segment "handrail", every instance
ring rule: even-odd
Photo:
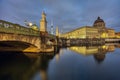
[[[20,34],[27,35],[36,36],[40,36],[39,31],[33,30],[32,28],[28,28],[20,25],[18,24],[14,24],[6,21],[0,20],[0,32],[9,33]]]

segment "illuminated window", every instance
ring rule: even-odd
[[[12,26],[14,25],[9,25],[10,28],[14,27]]]
[[[2,22],[0,22],[0,25],[2,25]]]
[[[9,24],[4,23],[4,27],[7,28],[9,27]]]

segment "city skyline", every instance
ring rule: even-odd
[[[10,0],[4,1],[6,0],[1,0],[0,3],[0,10],[1,14],[0,15],[0,19],[19,24],[24,25],[24,21],[27,20],[31,22],[35,22],[38,26],[41,18],[41,14],[43,10],[46,12],[47,16],[48,28],[52,27],[51,26],[51,22],[53,21],[54,29],[57,25],[61,30],[61,31],[65,32],[70,31],[76,28],[78,28],[82,26],[86,26],[87,25],[92,26],[94,22],[97,18],[99,16],[105,21],[106,25],[106,27],[115,29],[116,32],[120,31],[119,25],[120,26],[119,22],[120,14],[119,16],[120,11],[119,10],[120,8],[119,3],[120,1],[118,0],[110,0],[109,2],[106,0],[102,0],[98,1],[94,0],[59,0],[61,1],[56,0],[52,0],[50,1],[46,0],[42,1],[43,0],[30,1],[26,0],[25,2],[24,0],[18,1]]]

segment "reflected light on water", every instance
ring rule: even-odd
[[[119,80],[120,78],[118,75],[119,73],[120,75],[120,70],[118,70],[118,67],[120,67],[119,62],[120,58],[116,58],[116,48],[117,46],[117,51],[120,51],[120,45],[118,44],[104,44],[106,45],[98,46],[100,45],[92,46],[72,46],[67,49],[63,49],[57,48],[58,51],[57,51],[53,53],[1,53],[0,56],[0,80],[39,80],[67,80],[65,79],[74,80],[72,79],[77,80],[106,80],[107,78],[106,76],[107,76],[111,77],[107,79],[113,78],[115,80]],[[114,65],[110,65],[113,64],[115,64]],[[114,66],[115,66],[117,67],[115,68]],[[100,77],[103,76],[105,77]],[[109,73],[109,75],[107,74]],[[112,76],[108,76],[110,75]],[[110,54],[111,53],[113,54]],[[99,64],[101,65],[98,65]],[[115,73],[112,73],[113,72]],[[96,76],[93,76],[94,75]]]

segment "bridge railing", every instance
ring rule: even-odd
[[[39,36],[39,31],[33,30],[32,28],[28,28],[20,25],[18,24],[14,24],[6,21],[0,20],[0,32],[5,33],[10,33],[17,34],[28,35],[35,36]]]

